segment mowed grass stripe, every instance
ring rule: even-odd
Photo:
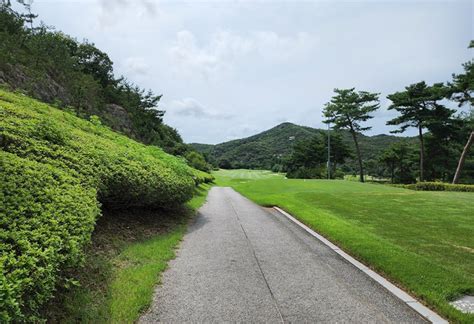
[[[379,272],[383,273],[443,315],[455,322],[474,323],[474,315],[463,314],[449,305],[448,301],[462,294],[474,292],[474,198],[473,193],[414,191],[382,185],[366,184],[348,181],[306,180],[294,180],[286,179],[281,175],[272,175],[259,171],[220,171],[215,173],[219,185],[232,186],[238,191],[259,204],[267,206],[277,205],[291,213],[301,221],[339,245],[354,256]],[[246,178],[236,178],[240,174],[244,174]],[[247,173],[255,173],[253,178]]]

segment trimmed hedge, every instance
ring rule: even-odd
[[[453,184],[438,182],[420,182],[415,184],[401,185],[397,185],[395,186],[413,190],[428,191],[448,191],[469,192],[474,192],[474,185],[457,184]]]
[[[111,208],[136,207],[173,207],[191,199],[196,183],[213,181],[212,175],[190,168],[184,160],[164,153],[160,148],[140,144],[101,125],[97,119],[87,121],[22,95],[0,90],[0,144],[1,162],[0,259],[0,322],[16,321],[35,321],[43,304],[52,296],[55,288],[68,282],[63,274],[66,269],[80,265],[83,255],[83,247],[90,239],[95,220],[100,214],[101,204]]]
[[[50,296],[59,280],[60,270],[78,265],[82,260],[82,248],[89,240],[97,217],[100,211],[96,199],[96,191],[90,188],[86,189],[71,175],[54,167],[18,157],[12,154],[0,151],[1,188],[0,195],[1,202],[0,219],[0,318],[2,322],[17,321],[35,321],[35,313],[26,310],[37,310]]]
[[[195,180],[196,184],[206,183],[210,183],[214,181],[215,179],[215,177],[210,174],[206,172],[195,169],[194,171],[193,178]]]

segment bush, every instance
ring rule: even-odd
[[[335,174],[332,174],[332,178],[337,179],[344,179],[345,174],[342,170],[338,169],[333,173]]]
[[[191,151],[185,157],[189,165],[194,168],[205,172],[209,172],[210,170],[210,166],[206,161],[203,156],[203,155],[195,151]]]
[[[90,122],[27,97],[0,90],[0,118],[1,178],[0,251],[0,321],[36,321],[38,312],[54,291],[57,285],[66,282],[63,273],[68,268],[80,265],[82,258],[82,248],[89,241],[95,220],[99,214],[101,204],[109,208],[139,207],[172,207],[191,199],[196,183],[213,181],[211,175],[191,168],[182,160],[167,154],[157,147],[146,146],[113,132],[95,120]]]
[[[198,185],[202,183],[211,183],[216,179],[212,175],[206,172],[201,171],[196,169],[195,171],[194,169],[194,174],[193,178],[195,181],[197,186]]]
[[[325,178],[327,177],[326,173],[326,169],[322,167],[316,167],[312,168],[304,167],[300,167],[299,169],[293,170],[287,172],[286,176],[289,178],[311,179],[320,179]]]
[[[415,184],[401,185],[396,185],[397,187],[401,187],[413,190],[428,191],[447,191],[470,192],[474,192],[474,185],[457,184],[453,184],[438,182],[420,182]]]
[[[34,321],[36,312],[41,304],[52,296],[52,292],[58,283],[61,269],[77,266],[82,260],[82,248],[89,239],[100,210],[94,189],[85,187],[69,174],[49,165],[17,157],[13,154],[0,151],[1,187],[0,196],[1,200],[0,223],[1,230],[0,235],[0,322],[19,321]],[[63,277],[63,284],[67,281]]]

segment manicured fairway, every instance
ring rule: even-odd
[[[453,322],[474,323],[474,315],[463,314],[451,307],[447,301],[466,293],[474,293],[474,194],[453,192],[428,192],[414,191],[382,185],[360,183],[349,181],[305,180],[289,180],[282,176],[260,171],[233,170],[214,172],[218,185],[230,186],[259,204],[269,206],[277,205],[288,211],[305,223],[338,244],[354,256],[378,271],[384,273],[394,281],[418,297]]]

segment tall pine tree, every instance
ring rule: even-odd
[[[359,124],[373,118],[370,114],[379,108],[379,94],[362,91],[357,92],[354,87],[350,89],[336,89],[333,91],[337,94],[332,97],[331,101],[326,104],[323,113],[326,118],[325,122],[333,124],[335,130],[344,129],[349,130],[350,133],[354,141],[359,167],[360,181],[364,183],[364,175],[363,164],[358,141],[358,133],[372,129],[369,127],[364,127]]]

